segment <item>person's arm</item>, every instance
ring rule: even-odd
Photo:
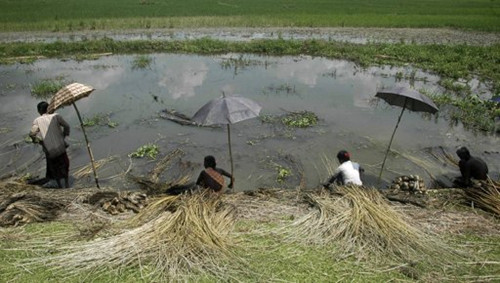
[[[229,183],[228,188],[233,188],[234,184],[234,179],[232,175],[223,169],[219,168],[216,168],[216,171],[220,173],[220,174],[229,178],[230,180],[230,185]]]
[[[34,143],[39,143],[40,141],[37,137],[37,136],[40,131],[38,124],[35,122],[33,122],[29,135]]]
[[[70,132],[70,127],[68,123],[61,117],[63,116],[57,115],[56,116],[58,120],[59,125],[63,127],[63,135],[66,136],[64,137],[69,136]]]

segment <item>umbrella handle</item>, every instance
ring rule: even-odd
[[[79,110],[74,102],[72,103],[74,107],[78,117],[80,121],[80,123],[84,136],[86,143],[87,148],[91,162],[92,167],[96,184],[97,188],[100,188],[96,169],[93,155],[84,127]]]
[[[232,150],[231,145],[231,139],[230,128],[230,124],[227,124],[228,136],[229,153],[230,159],[231,177],[231,181],[232,183],[234,179],[233,174],[234,169],[233,164]],[[233,189],[234,187],[234,182],[233,184]]]
[[[402,117],[404,110],[405,112],[407,100],[405,97],[405,102],[402,108],[402,110],[398,118],[397,124],[396,125],[393,131],[388,147],[385,154],[381,169],[378,177],[377,186],[381,185],[380,184],[383,171],[390,148],[393,141],[394,136]]]

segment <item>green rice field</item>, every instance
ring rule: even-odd
[[[54,31],[144,28],[223,27],[377,27],[450,28],[490,31],[498,31],[500,27],[500,0],[425,0],[421,1],[407,0],[326,0],[256,0],[252,1],[234,0],[217,1],[213,0],[191,0],[177,1],[155,0],[125,0],[121,1],[99,0],[16,0],[0,0],[0,31],[35,31],[39,30]]]

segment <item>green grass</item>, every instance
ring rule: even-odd
[[[43,80],[31,86],[31,93],[33,97],[40,99],[47,99],[51,97],[64,86],[63,82],[59,80],[50,80],[46,79],[48,80]]]
[[[413,281],[399,266],[407,264],[403,262],[391,262],[380,259],[367,262],[360,262],[352,258],[335,258],[335,246],[307,246],[285,243],[278,237],[257,233],[253,231],[270,229],[276,227],[276,223],[242,220],[237,223],[236,230],[239,248],[234,252],[245,260],[243,267],[234,263],[229,263],[223,268],[241,268],[235,271],[235,280],[245,282],[265,282],[276,281],[299,282],[334,282],[339,281],[364,282]],[[20,249],[24,244],[55,235],[79,235],[76,227],[68,221],[32,224],[15,228],[0,228],[0,282],[148,282],[146,278],[141,278],[140,270],[127,268],[107,272],[96,277],[95,275],[81,274],[68,278],[64,272],[57,272],[40,265],[20,265],[54,250],[49,246],[39,252]],[[424,262],[418,262],[412,268],[421,282],[440,282],[444,281],[465,282],[485,280],[491,276],[498,276],[500,257],[499,236],[484,236],[469,234],[471,235],[449,236],[449,241],[467,250],[468,257],[466,261],[448,265],[434,265]],[[192,281],[205,282],[217,282],[217,278],[204,275],[204,277],[192,277]],[[73,236],[65,241],[78,239]]]
[[[18,1],[0,0],[0,31],[27,31],[31,30],[62,31],[107,29],[148,28],[214,27],[226,26],[235,27],[261,27],[270,26],[293,27],[338,27],[342,26],[359,27],[446,27],[479,30],[496,31],[500,29],[499,19],[500,1],[496,0],[425,0],[421,1],[407,0],[329,0],[256,0],[252,1],[240,0],[194,0],[176,1],[154,0],[124,0],[119,2],[108,0],[22,0]]]

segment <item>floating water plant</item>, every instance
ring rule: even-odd
[[[158,153],[159,153],[159,149],[157,145],[153,144],[149,144],[139,147],[134,153],[133,151],[130,155],[129,153],[129,157],[136,158],[140,158],[147,157],[151,159],[155,159]]]
[[[284,117],[281,119],[282,123],[289,127],[304,128],[313,126],[317,124],[318,123],[318,119],[317,115],[312,112],[307,111],[303,111],[301,112],[295,112],[288,114]]]

